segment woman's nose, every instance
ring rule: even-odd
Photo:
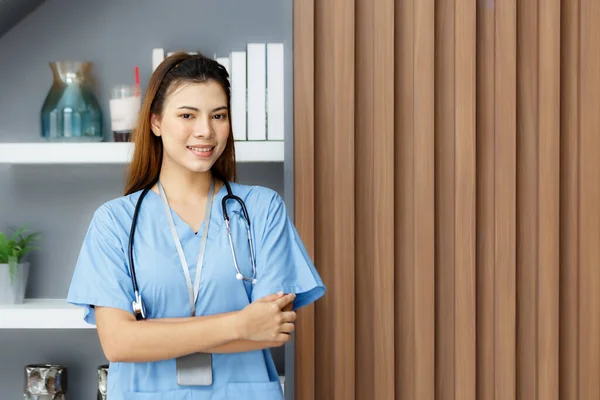
[[[210,120],[200,119],[200,117],[194,127],[194,136],[196,137],[200,137],[209,138],[213,136],[214,136],[214,132],[210,123]]]

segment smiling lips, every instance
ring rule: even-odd
[[[203,158],[210,157],[213,153],[215,146],[187,146],[188,150],[190,150],[196,157]]]
[[[215,149],[215,146],[187,146],[188,150],[192,152],[196,157],[203,158],[210,157]]]

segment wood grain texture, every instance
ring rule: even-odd
[[[538,249],[538,150],[538,105],[539,101],[538,76],[539,67],[538,50],[538,0],[517,2],[518,28],[518,69],[517,102],[518,111],[517,128],[517,163],[518,167],[517,186],[518,216],[517,225],[517,306],[518,310],[517,355],[517,394],[520,399],[538,399],[537,382],[537,355],[538,351],[537,342],[537,314]]]
[[[434,372],[435,349],[434,324],[434,252],[434,124],[432,116],[434,112],[434,1],[428,0],[396,3],[396,75],[396,117],[395,121],[396,139],[395,151],[396,157],[396,241],[397,271],[396,287],[398,295],[396,302],[397,384],[396,399],[414,398],[433,400],[435,391]]]
[[[373,260],[374,274],[374,318],[373,322],[375,387],[371,398],[382,399],[393,399],[395,394],[395,311],[394,307],[395,289],[394,213],[389,211],[394,209],[395,200],[394,195],[395,159],[394,142],[394,30],[395,26],[394,12],[395,4],[394,0],[381,0],[376,3],[369,1],[370,5],[374,10],[373,58],[374,66],[373,86],[374,104],[373,112],[374,164],[373,170],[374,192],[373,218],[375,231],[372,239],[375,249]],[[362,339],[367,342],[369,337]]]
[[[600,112],[600,68],[600,48],[597,44],[600,40],[600,3],[592,0],[580,0],[580,89],[579,111],[580,123],[579,184],[579,263],[579,389],[578,398],[583,399],[593,399],[600,398],[600,304],[600,262],[600,217],[600,147]]]
[[[538,399],[579,400],[600,398],[600,134],[600,4],[591,0],[538,0],[515,2],[460,0],[375,0],[294,2],[295,182],[297,225],[328,288],[326,297],[301,312],[297,333],[296,395],[301,399]]]
[[[456,24],[455,49],[456,54],[455,63],[455,133],[456,137],[455,148],[455,225],[454,229],[455,241],[455,294],[456,314],[455,339],[456,399],[467,400],[476,398],[476,366],[475,341],[476,337],[475,234],[475,183],[476,147],[475,142],[476,100],[475,87],[476,65],[476,0],[456,0],[455,7]]]
[[[477,344],[477,400],[495,400],[495,365],[496,361],[495,344],[495,244],[496,240],[495,223],[495,139],[496,135],[495,118],[495,69],[496,65],[495,34],[496,10],[491,7],[477,7],[478,16],[477,39],[477,161],[476,169],[477,179],[477,232],[481,232],[477,236]]]
[[[436,284],[435,289],[436,310],[435,317],[436,400],[452,400],[456,398],[455,388],[456,374],[456,337],[455,326],[456,316],[455,287],[456,265],[455,244],[456,170],[456,112],[455,91],[456,51],[455,28],[456,23],[455,0],[441,0],[436,3],[436,37],[435,88],[435,212],[435,242],[436,246],[435,261]]]
[[[435,343],[434,328],[435,303],[434,280],[435,247],[434,160],[435,149],[434,126],[434,114],[435,110],[434,95],[435,91],[434,48],[435,5],[433,0],[419,0],[414,3],[414,69],[419,72],[414,78],[414,140],[413,144],[414,162],[414,207],[412,211],[415,219],[413,227],[414,243],[414,260],[415,312],[415,318],[413,324],[415,331],[415,389],[414,398],[426,400],[433,399],[435,391],[434,364],[434,347]]]
[[[296,227],[310,256],[315,259],[315,159],[314,78],[314,0],[294,2],[294,36],[304,39],[294,41],[294,102],[295,106],[294,117],[294,132],[302,132],[294,135],[294,148],[296,153],[294,159],[294,214]],[[295,337],[295,355],[294,398],[298,400],[311,400],[315,398],[315,305],[309,305],[298,312]]]
[[[417,365],[417,352],[415,346],[417,333],[416,316],[416,297],[417,291],[415,285],[415,215],[413,211],[415,207],[415,155],[414,151],[415,135],[415,87],[414,83],[415,67],[415,24],[414,20],[415,0],[408,0],[398,3],[394,13],[396,25],[395,38],[395,166],[395,230],[396,266],[395,336],[396,348],[396,400],[416,398],[417,376],[422,376],[427,367]],[[430,358],[425,360],[433,368],[434,355],[430,353]],[[430,391],[427,399],[432,400],[434,391]]]
[[[560,4],[558,0],[539,0],[538,6],[539,52],[538,91],[538,164],[537,168],[538,178],[538,278],[537,305],[538,311],[537,348],[537,369],[538,399],[558,400],[559,388],[558,361],[559,347],[559,236],[560,118]]]
[[[498,2],[495,14],[495,66],[494,70],[495,80],[495,111],[494,120],[495,124],[494,191],[494,235],[495,239],[494,260],[494,322],[495,382],[494,389],[495,399],[516,400],[516,332],[517,316],[516,301],[517,295],[516,284],[516,244],[517,150],[517,11],[514,3],[506,2]]]
[[[381,2],[376,8],[371,1],[357,0],[356,19],[356,109],[361,111],[356,116],[356,192],[356,208],[363,211],[356,217],[356,317],[356,340],[363,345],[356,347],[357,367],[365,377],[356,381],[356,399],[393,398],[395,392],[394,323],[394,215],[390,212],[394,206],[394,88],[393,82],[394,60],[393,37],[394,21],[394,1]]]
[[[560,297],[560,377],[559,381],[560,399],[578,399],[579,354],[578,339],[578,322],[579,318],[578,299],[579,286],[578,282],[579,268],[579,183],[579,71],[580,67],[579,40],[579,0],[563,0],[561,10],[561,132],[560,183],[561,187],[560,196]]]
[[[333,12],[328,20],[333,22],[332,46],[330,50],[334,56],[330,68],[334,72],[330,89],[335,100],[333,113],[327,117],[333,120],[333,128],[331,132],[334,144],[329,148],[331,165],[335,177],[326,183],[333,187],[334,198],[344,199],[335,203],[332,211],[329,215],[333,230],[329,251],[333,253],[334,265],[355,266],[355,142],[354,137],[355,121],[347,115],[354,115],[355,106],[355,10],[348,0],[333,0],[331,7],[324,7],[327,12]],[[355,296],[355,275],[347,273],[346,269],[334,268],[333,279],[337,282],[336,291],[332,293],[336,306],[336,312],[330,316],[334,324],[334,340],[333,344],[335,363],[334,376],[335,390],[331,398],[335,400],[351,399],[355,397],[355,381],[356,377],[355,360],[355,302],[350,300]]]
[[[356,380],[356,399],[364,400],[372,398],[376,387],[375,341],[374,309],[375,303],[375,271],[377,267],[374,262],[377,243],[373,240],[376,233],[376,222],[375,218],[377,193],[375,187],[375,144],[376,140],[374,131],[375,109],[374,71],[375,67],[374,30],[375,23],[373,5],[366,1],[357,0],[356,5],[356,91],[355,108],[361,111],[355,116],[356,126],[355,138],[357,151],[355,155],[356,169],[356,208],[363,211],[356,219],[356,260],[358,265],[369,265],[371,268],[360,269],[356,272],[360,277],[356,281],[356,329],[357,341],[363,345],[356,347],[356,365],[360,367],[361,373],[367,375],[364,379]]]
[[[315,355],[315,399],[334,399],[339,386],[345,385],[338,378],[337,370],[341,367],[340,362],[350,363],[354,367],[354,350],[348,355],[351,359],[338,360],[339,349],[336,324],[333,316],[340,313],[339,295],[346,290],[340,286],[347,284],[343,281],[338,281],[336,271],[340,266],[334,250],[336,233],[333,216],[338,203],[330,200],[343,196],[332,183],[336,180],[335,160],[332,155],[336,142],[333,132],[335,128],[335,120],[333,116],[336,111],[337,103],[334,90],[337,71],[330,58],[333,51],[335,42],[333,17],[335,12],[333,2],[320,2],[315,4],[315,136],[315,252],[317,260],[321,267],[322,280],[328,284],[328,293],[320,302],[323,312],[316,310],[315,321],[315,338],[316,342]],[[353,331],[355,327],[352,319],[342,325],[349,331]],[[353,273],[348,275],[353,281]]]

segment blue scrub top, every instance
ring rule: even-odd
[[[268,188],[231,183],[232,192],[244,200],[250,217],[256,257],[257,283],[253,285],[237,279],[222,213],[221,200],[227,193],[224,186],[215,194],[196,309],[198,315],[210,315],[240,310],[256,299],[281,291],[296,294],[294,309],[310,304],[325,294],[325,287],[287,213],[282,199],[276,192]],[[176,383],[175,359],[142,363],[110,363],[108,379],[108,398],[112,400],[156,400],[160,399],[183,400],[213,400],[238,399],[283,400],[283,394],[270,351],[266,349],[242,353],[213,355],[213,385],[205,387],[181,387]],[[134,299],[127,254],[129,235],[134,210],[141,191],[103,203],[95,212],[81,249],[67,298],[69,303],[84,307],[84,321],[95,325],[94,306],[112,307],[131,312],[131,303]],[[191,316],[187,286],[160,196],[151,190],[143,201],[138,217],[134,248],[135,267],[140,293],[144,300],[148,318],[174,318]],[[245,221],[237,201],[227,201],[232,228],[232,235],[239,267],[244,275],[251,277],[252,273]],[[203,226],[198,234],[171,209],[176,228],[190,269],[190,276],[194,279]]]

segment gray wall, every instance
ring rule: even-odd
[[[163,47],[168,51],[179,49],[225,54],[235,49],[244,49],[246,43],[252,41],[286,41],[286,98],[292,100],[291,0],[146,0],[142,1],[126,0],[81,1],[77,0],[47,0],[41,6],[0,39],[0,142],[25,142],[40,141],[39,111],[51,83],[48,61],[63,59],[88,60],[94,63],[93,72],[99,99],[104,110],[108,109],[107,91],[111,84],[133,81],[133,65],[139,65],[143,90],[151,72],[151,48]],[[27,293],[29,298],[65,298],[80,245],[94,210],[103,202],[122,193],[124,167],[115,165],[31,166],[22,165],[10,166],[0,164],[0,231],[24,223],[42,232],[41,251],[31,255],[32,270]],[[0,330],[0,399],[22,398],[22,371],[25,364],[43,362],[62,363],[69,366],[70,379],[69,398],[80,399],[94,398],[96,385],[95,368],[105,362],[95,331],[44,331]],[[240,182],[271,187],[289,199],[291,195],[292,161],[286,159],[285,164],[239,164]],[[284,348],[273,351],[279,371],[292,367],[284,357]],[[292,153],[290,135],[293,123],[289,118],[286,127],[286,157]],[[286,347],[287,358],[292,358],[291,346]],[[288,101],[287,112],[291,115],[292,104]],[[108,128],[108,115],[105,111],[105,128]],[[109,131],[105,129],[106,138],[110,141]]]

